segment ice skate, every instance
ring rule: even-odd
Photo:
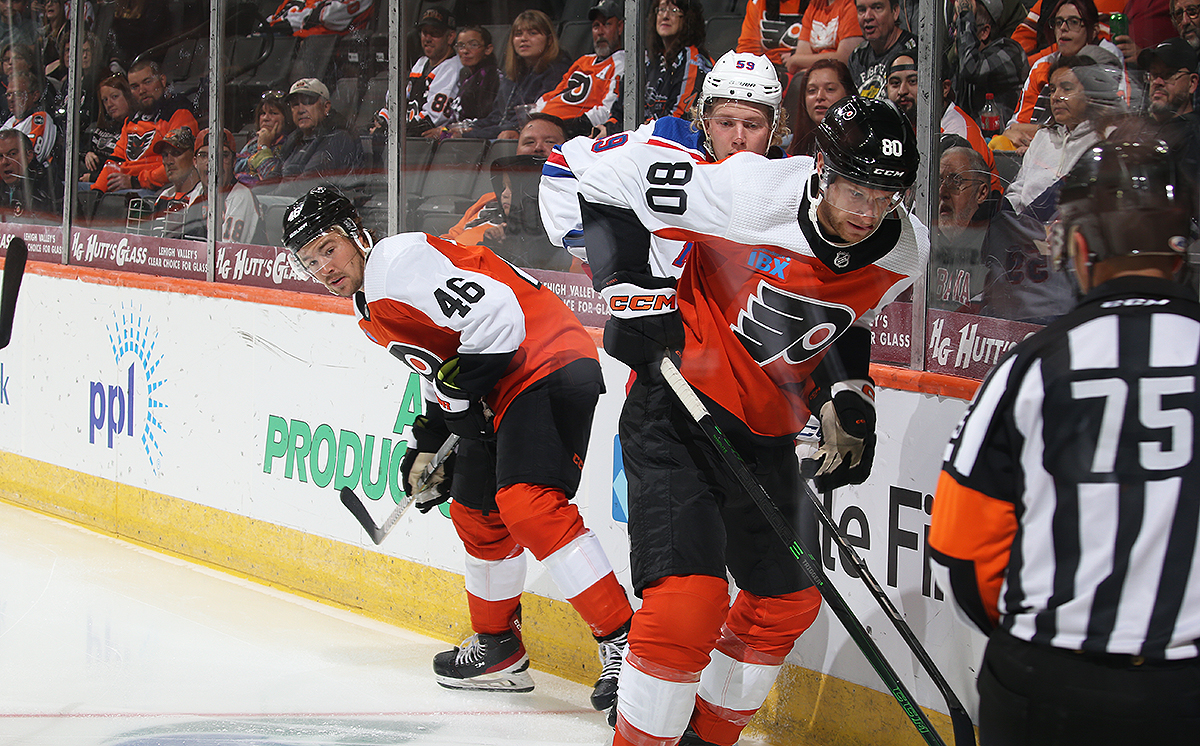
[[[627,646],[630,623],[626,623],[606,637],[598,639],[598,653],[602,666],[602,670],[591,695],[592,706],[599,711],[605,711],[613,708],[616,701],[619,677],[624,654]]]
[[[523,644],[519,637],[512,631],[499,635],[477,633],[466,639],[455,649],[439,653],[435,656],[433,665],[438,685],[451,689],[527,692],[534,690],[534,683],[528,671],[529,659]]]
[[[716,745],[702,739],[689,725],[682,736],[679,742],[679,746],[716,746]]]

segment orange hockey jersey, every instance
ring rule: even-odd
[[[486,400],[500,422],[511,400],[532,384],[579,358],[597,359],[596,345],[575,316],[551,290],[484,247],[462,245],[420,233],[404,233],[384,239],[372,248],[366,265],[363,288],[355,297],[360,326],[370,339],[385,348],[423,377],[425,398],[433,401],[435,376],[443,363],[460,354],[516,354]]]
[[[602,60],[597,60],[594,54],[581,56],[569,69],[557,87],[541,96],[535,104],[533,111],[546,113],[567,120],[585,116],[594,128],[606,122],[619,91],[618,83],[621,79],[624,67],[624,50],[619,50]]]
[[[199,130],[196,118],[185,101],[181,98],[168,96],[144,112],[140,112],[129,118],[123,127],[109,161],[101,171],[91,189],[106,192],[107,175],[111,168],[136,178],[133,188],[144,189],[162,188],[167,182],[161,156],[153,152],[153,144],[175,128],[188,127],[195,136]]]

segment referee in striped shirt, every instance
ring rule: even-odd
[[[1061,189],[1061,238],[1086,297],[1070,313],[1013,348],[987,377],[952,438],[936,491],[930,538],[939,585],[950,589],[961,612],[990,637],[978,679],[981,746],[1019,744],[1150,745],[1200,744],[1200,461],[1193,453],[1200,445],[1200,302],[1174,279],[1181,268],[1194,202],[1185,182],[1177,180],[1164,144],[1097,144],[1068,174]]]

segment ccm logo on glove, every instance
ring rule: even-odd
[[[640,315],[649,315],[673,312],[677,309],[675,289],[671,288],[664,288],[652,291],[626,283],[621,283],[603,289],[601,293],[611,314],[620,318],[629,318]]]

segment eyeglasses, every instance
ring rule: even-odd
[[[1084,20],[1080,17],[1076,16],[1074,17],[1057,17],[1052,20],[1052,27],[1057,30],[1062,29],[1077,30],[1081,28],[1085,25]]]
[[[940,176],[939,183],[940,188],[954,193],[958,193],[970,187],[971,184],[980,184],[985,183],[984,180],[976,178],[965,178],[959,173]]]
[[[485,45],[481,42],[472,40],[473,41],[461,42],[457,43],[453,46],[456,51],[464,51],[480,49]]]
[[[284,98],[285,96],[284,92],[277,90],[269,90],[261,93],[261,100],[267,101],[272,100],[279,100]]]
[[[302,105],[315,105],[321,98],[319,95],[311,93],[297,93],[292,96],[290,102],[291,106]]]
[[[1157,71],[1152,70],[1148,72],[1148,77],[1151,81],[1156,80],[1161,80],[1165,83],[1168,83],[1180,76],[1190,74],[1191,71],[1185,69],[1181,69],[1174,72],[1164,71],[1161,70]]]
[[[1170,13],[1172,20],[1178,23],[1182,20],[1185,15],[1190,19],[1194,20],[1200,17],[1200,5],[1194,5],[1184,8],[1178,8],[1174,11]]]
[[[5,97],[9,99],[27,99],[31,94],[25,91],[9,91],[5,93]]]
[[[656,9],[656,14],[661,17],[666,16],[664,17],[678,16],[683,14],[683,12],[680,8],[670,5],[663,4]]]

